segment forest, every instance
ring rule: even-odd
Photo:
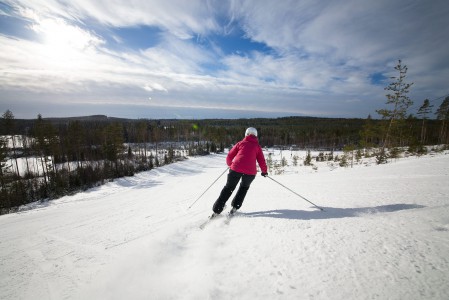
[[[7,111],[2,116],[0,161],[1,165],[1,182],[0,207],[3,212],[15,207],[35,201],[55,198],[99,185],[119,177],[128,176],[195,155],[203,155],[213,152],[220,152],[242,139],[246,128],[252,126],[258,129],[260,143],[263,147],[292,148],[310,150],[333,151],[349,148],[360,149],[379,147],[382,141],[382,127],[386,121],[375,119],[345,119],[298,117],[291,117],[271,119],[233,119],[181,120],[139,120],[110,118],[106,116],[94,116],[75,118],[44,118],[40,115],[34,120],[14,119],[12,112]],[[412,151],[420,151],[424,145],[449,144],[447,130],[445,136],[441,136],[444,120],[427,120],[410,117],[402,123],[394,146],[403,147],[407,146]]]

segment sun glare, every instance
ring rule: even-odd
[[[102,43],[100,39],[88,32],[76,26],[71,25],[60,19],[45,19],[32,26],[34,30],[42,36],[41,54],[49,65],[57,66],[61,68],[65,68],[78,66],[83,63],[88,53],[93,51],[94,47]]]

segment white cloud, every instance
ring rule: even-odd
[[[87,31],[75,26],[67,24],[62,18],[54,18],[50,19],[46,18],[39,21],[31,26],[32,29],[43,36],[43,43],[47,46],[61,52],[68,50],[82,51],[92,47],[97,47],[104,43],[100,38]]]
[[[143,89],[150,92],[157,91],[162,91],[167,92],[167,89],[162,86],[161,84],[155,82],[151,82],[144,85]],[[151,96],[150,99],[151,101]]]
[[[15,7],[28,8],[42,15],[49,16],[57,16],[76,21],[79,20],[92,19],[102,24],[115,27],[122,27],[146,25],[159,27],[182,39],[187,39],[198,34],[206,34],[211,31],[214,31],[218,29],[211,6],[205,5],[205,1],[195,1],[173,0],[169,1],[157,0],[109,1],[111,0],[98,0],[94,1],[86,0],[62,1],[52,0],[18,0],[12,1],[8,0],[5,2]]]
[[[5,91],[21,90],[65,96],[66,101],[78,101],[82,98],[88,101],[130,101],[137,104],[148,100],[148,92],[164,101],[165,105],[237,109],[282,110],[300,113],[326,114],[335,111],[356,111],[351,105],[373,104],[376,98],[382,106],[383,88],[372,85],[369,79],[370,74],[392,72],[398,58],[402,58],[409,67],[410,78],[422,92],[416,95],[448,93],[445,78],[449,78],[449,64],[447,58],[449,47],[446,35],[448,7],[443,0],[434,0],[431,5],[424,1],[337,1],[289,0],[278,2],[268,0],[222,1],[149,1],[27,0],[5,1],[16,9],[16,13],[27,20],[39,38],[33,41],[0,34],[0,70],[5,75],[0,78],[0,88]],[[157,45],[141,50],[109,48],[103,33],[110,34],[109,39],[121,44],[125,42],[121,37],[108,31],[110,27],[135,27],[144,25],[157,27],[162,33]],[[248,39],[267,45],[271,51],[243,51],[229,55],[211,40],[212,48],[205,44],[211,34],[220,35],[231,34],[236,29],[241,29]],[[87,23],[95,23],[95,28],[89,28]]]

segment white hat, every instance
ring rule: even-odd
[[[251,127],[250,127],[246,129],[245,136],[252,135],[256,136],[257,138],[257,130],[255,128]]]

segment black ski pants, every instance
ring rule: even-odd
[[[229,199],[237,185],[241,178],[241,182],[238,190],[232,202],[232,207],[239,209],[243,202],[247,192],[251,184],[255,177],[255,175],[248,175],[230,170],[227,177],[227,182],[213,206],[213,211],[218,214],[222,212],[227,201]]]

